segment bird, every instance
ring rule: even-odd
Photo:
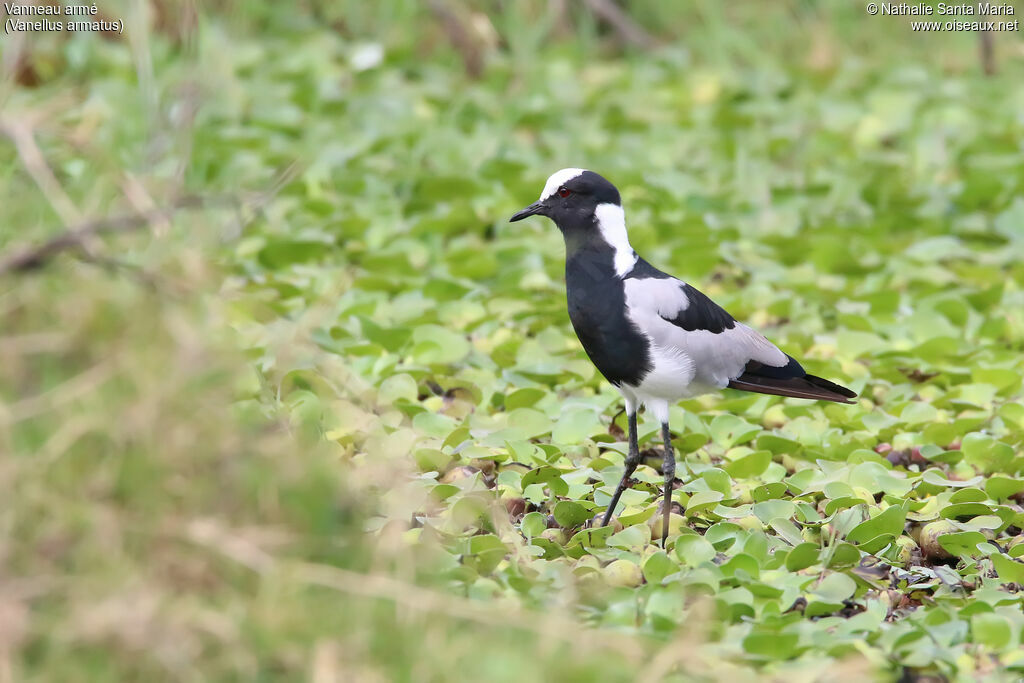
[[[662,546],[667,543],[675,467],[669,421],[669,407],[679,400],[727,388],[770,395],[852,404],[857,395],[846,387],[807,373],[801,364],[752,328],[740,322],[695,287],[656,268],[638,255],[629,242],[620,192],[612,183],[594,171],[566,167],[549,176],[538,200],[513,215],[510,223],[536,215],[552,219],[564,238],[566,298],[570,322],[584,350],[599,372],[622,394],[628,421],[628,447],[624,472],[600,523],[607,526],[641,459],[637,438],[637,410],[642,406],[660,422],[663,447],[664,501],[662,505]]]

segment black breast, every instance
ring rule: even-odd
[[[637,385],[651,369],[649,342],[626,316],[625,296],[623,282],[614,272],[612,248],[583,248],[571,254],[566,260],[566,276],[568,311],[573,327],[587,354],[603,376],[615,385],[624,382]]]

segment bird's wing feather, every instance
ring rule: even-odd
[[[624,278],[625,295],[629,318],[652,343],[652,354],[670,361],[662,365],[679,369],[679,382],[693,382],[711,387],[729,387],[746,391],[792,397],[851,403],[856,394],[848,389],[823,378],[807,374],[802,366],[756,331],[739,322],[697,289],[658,270],[640,258],[635,267]],[[667,378],[659,378],[660,382],[672,381]]]
[[[751,361],[771,368],[785,368],[791,359],[760,334],[735,319],[698,290],[676,279],[655,271],[656,277],[625,277],[624,282],[626,302],[630,318],[661,352],[685,355],[691,360],[695,369],[694,380],[712,387],[724,387],[742,374]]]
[[[784,378],[768,378],[753,374],[745,373],[730,381],[728,387],[744,391],[790,397],[830,401],[840,403],[853,404],[852,398],[856,398],[856,393],[844,387],[819,377],[808,374],[802,377]]]
[[[854,403],[849,399],[856,398],[856,393],[842,386],[817,376],[807,374],[796,360],[788,356],[789,362],[786,366],[779,368],[764,365],[755,361],[750,361],[745,368],[743,373],[729,382],[728,387],[745,391],[791,397],[830,401],[842,403]]]

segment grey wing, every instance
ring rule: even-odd
[[[626,303],[629,317],[654,345],[654,353],[685,356],[694,368],[694,381],[711,387],[722,388],[741,375],[751,362],[772,368],[786,368],[792,359],[759,333],[739,322],[697,289],[673,277],[646,277],[624,279]]]

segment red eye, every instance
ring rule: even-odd
[[[564,187],[560,187],[562,188],[559,188],[558,193],[560,197],[565,198],[569,197],[572,193],[570,190]]]

